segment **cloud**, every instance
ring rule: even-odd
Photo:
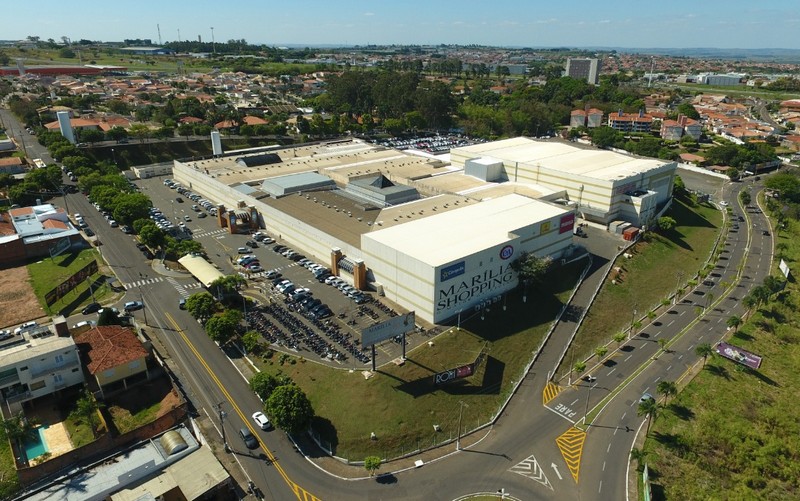
[[[557,22],[558,20],[555,18],[551,18],[549,19],[539,20],[535,21],[535,24],[553,24]]]
[[[372,12],[367,12],[362,15],[367,16],[373,16],[376,14]]]
[[[611,23],[611,20],[601,20],[600,19],[599,24],[607,24]]]

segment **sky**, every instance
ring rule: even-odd
[[[243,38],[250,43],[276,45],[457,44],[526,47],[726,48],[777,48],[800,49],[800,0],[546,0],[281,0],[136,0],[39,0],[35,1],[9,0],[0,19],[0,39],[13,40],[34,36],[59,41],[63,35],[75,40],[121,41],[125,39],[149,38],[158,43],[158,24],[163,42],[186,39],[210,41],[212,37],[219,42]]]

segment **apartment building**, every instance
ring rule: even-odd
[[[7,340],[0,342],[0,396],[7,411],[18,412],[23,403],[84,382],[77,347],[72,337],[55,335],[54,326],[37,326],[30,330],[16,334]]]
[[[599,76],[601,64],[599,59],[593,58],[568,58],[567,61],[565,75],[577,79],[586,80],[588,83],[596,85],[599,81]]]
[[[616,130],[624,132],[631,132],[646,133],[650,132],[653,120],[652,116],[641,111],[637,114],[633,113],[625,113],[620,110],[616,113],[610,114],[608,120],[608,126]]]

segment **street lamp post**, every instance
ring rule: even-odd
[[[214,31],[214,27],[210,27],[212,36],[212,53],[216,54],[215,49],[215,44]]]
[[[586,398],[585,407],[584,423],[587,427],[591,425],[588,422],[588,407],[590,394],[592,389],[594,385],[590,385],[587,394]]]
[[[463,412],[464,407],[467,406],[463,401],[459,401],[460,405],[460,409],[458,425],[457,441],[456,446],[456,450],[459,451],[460,449],[460,443],[461,431]]]
[[[634,308],[632,312],[632,317],[631,322],[628,339],[630,339],[631,338],[634,327],[635,320],[637,313],[637,304],[634,304]]]
[[[113,162],[115,165],[116,166],[115,150],[116,149],[112,148],[111,149],[112,154]]]
[[[217,410],[220,423],[221,432],[224,445],[224,449],[227,454],[231,452],[226,436],[224,425],[224,418],[226,417],[226,413],[222,409],[222,404],[225,402],[221,402],[216,405]]]

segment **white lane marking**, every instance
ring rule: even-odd
[[[623,360],[626,362],[632,357],[632,356],[633,355],[629,355],[628,357]]]

